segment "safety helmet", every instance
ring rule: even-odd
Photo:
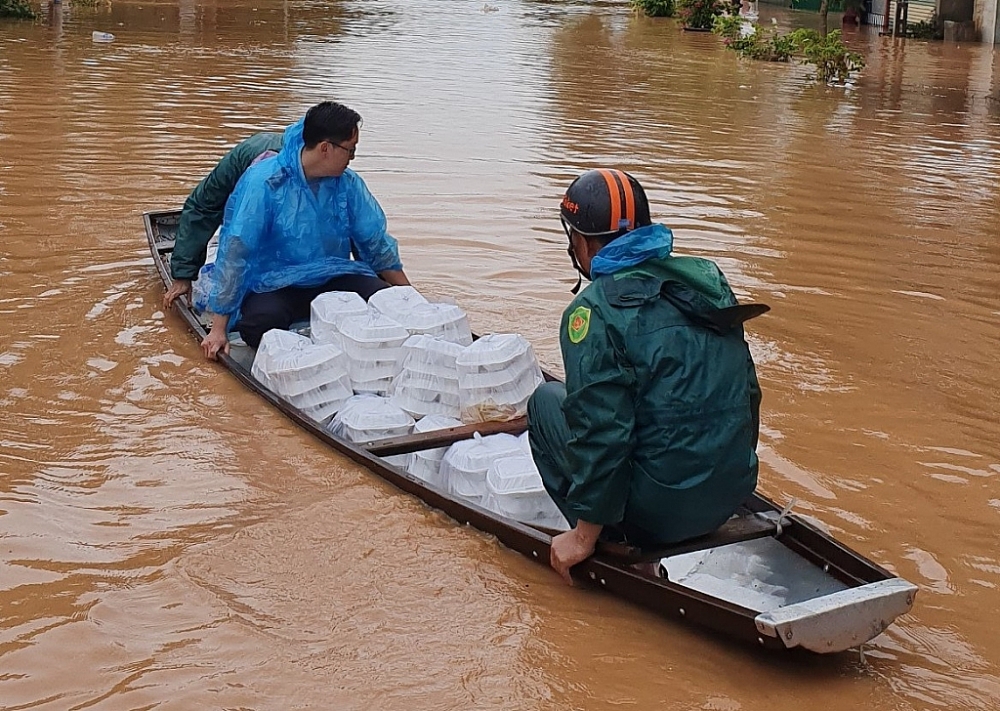
[[[642,186],[635,178],[621,170],[602,168],[588,171],[576,178],[569,186],[562,200],[560,210],[564,228],[569,235],[570,228],[588,237],[620,236],[636,228],[651,224],[648,201]]]

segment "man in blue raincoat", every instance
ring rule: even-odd
[[[256,348],[265,332],[274,328],[285,329],[296,321],[308,319],[311,300],[326,291],[354,291],[367,300],[375,291],[393,285],[409,285],[400,261],[396,239],[387,233],[385,214],[360,177],[348,167],[358,144],[361,117],[348,107],[330,101],[311,107],[303,120],[287,128],[280,154],[249,167],[227,202],[207,309],[212,315],[211,330],[201,344],[206,357],[214,359],[220,350],[228,353],[228,331],[233,324],[247,344]]]
[[[593,282],[575,298],[563,315],[560,336],[566,382],[542,384],[529,400],[528,419],[532,454],[547,490],[573,527],[552,540],[550,563],[570,583],[569,569],[592,554],[600,536],[609,536],[642,547],[661,546],[710,533],[723,524],[755,489],[759,465],[755,451],[758,437],[760,393],[754,366],[743,332],[742,321],[767,309],[761,305],[739,306],[724,276],[711,260],[672,255],[672,232],[664,226],[651,224],[647,199],[640,183],[623,171],[603,169],[586,172],[571,184],[561,204],[561,214],[574,267]]]

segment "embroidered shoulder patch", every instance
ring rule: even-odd
[[[570,315],[568,321],[568,336],[571,343],[576,344],[580,343],[586,336],[589,330],[591,309],[583,306],[578,306]]]

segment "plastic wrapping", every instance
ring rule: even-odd
[[[393,286],[378,291],[371,295],[368,302],[369,307],[390,318],[399,321],[401,317],[413,309],[416,305],[429,303],[413,286]]]
[[[251,368],[251,374],[270,390],[316,421],[323,421],[335,414],[354,393],[347,371],[348,363],[345,353],[333,344],[314,345],[307,337],[278,329],[272,329],[264,334]]]
[[[214,263],[207,263],[200,268],[198,275],[198,279],[194,281],[191,286],[191,300],[192,306],[196,312],[203,313],[207,308],[209,295],[212,290],[215,266]]]
[[[374,441],[407,435],[411,432],[414,425],[414,419],[399,408],[391,404],[387,399],[373,395],[363,394],[353,396],[347,400],[328,427],[331,433],[353,442],[365,442]],[[405,463],[405,459],[398,459],[397,465]]]
[[[459,375],[459,387],[462,421],[469,423],[510,420],[526,415],[528,398],[544,380],[541,371],[530,344],[522,336],[515,334],[493,334],[481,338],[463,350],[455,360]]]
[[[393,377],[398,373],[403,352],[402,345],[409,336],[406,328],[374,310],[365,315],[346,318],[339,327],[348,361],[348,369],[355,392],[360,393],[365,392],[385,396],[389,391]]]
[[[472,344],[472,335],[466,314],[458,305],[443,303],[418,303],[408,310],[393,317],[406,327],[409,333],[416,335],[424,334],[437,337],[443,340],[465,346]]]
[[[521,452],[516,455],[497,459],[492,462],[486,474],[487,495],[484,502],[485,506],[498,514],[526,523],[543,525],[566,530],[568,525],[558,508],[546,492],[540,475],[530,455],[523,454],[523,447]]]
[[[499,434],[483,437],[476,433],[472,439],[459,441],[450,446],[441,461],[440,474],[442,483],[447,485],[448,492],[476,503],[481,503],[486,493],[486,474],[493,461],[500,458],[518,455],[524,456],[516,436],[505,434]]]
[[[339,292],[335,291],[320,294],[311,302],[310,311],[310,321],[311,337],[314,343],[333,343],[343,348],[343,343],[340,333],[340,326],[347,318],[366,315],[369,307],[361,296],[353,292]]]
[[[529,437],[529,431],[527,430],[518,437],[519,442],[526,453],[530,456],[531,452]]]
[[[440,463],[448,448],[442,447],[410,453],[405,469],[414,476],[439,488],[445,489],[447,484],[440,479]],[[461,426],[462,424],[460,420],[450,417],[432,414],[422,418],[414,425],[413,433],[421,433]]]
[[[270,383],[270,372],[275,355],[303,348],[310,343],[309,339],[294,333],[280,329],[273,329],[268,331],[263,335],[251,367],[251,375],[269,389],[273,389]]]

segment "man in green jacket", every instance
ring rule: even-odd
[[[226,154],[213,170],[198,184],[185,201],[182,211],[171,258],[171,274],[173,281],[164,298],[164,306],[169,308],[176,299],[191,292],[192,282],[198,278],[199,271],[206,261],[208,243],[222,223],[226,202],[240,178],[249,166],[258,160],[281,151],[283,133],[257,133],[238,144]]]
[[[547,490],[574,528],[552,539],[550,563],[571,584],[570,568],[592,555],[599,537],[626,541],[642,547],[666,545],[712,532],[727,520],[756,487],[760,392],[751,355],[744,339],[742,321],[767,307],[739,306],[723,274],[713,262],[701,258],[672,256],[672,232],[664,226],[651,224],[647,199],[640,183],[623,171],[603,169],[586,172],[571,184],[561,204],[561,218],[570,241],[569,254],[579,272],[593,282],[565,309],[559,337],[566,373],[565,383],[544,383],[533,395],[528,405],[529,438],[534,459]]]

